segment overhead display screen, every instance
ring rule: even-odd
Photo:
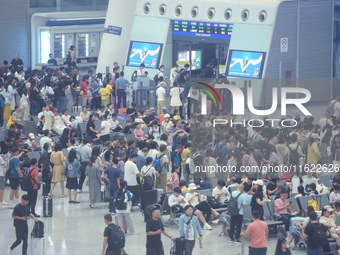
[[[226,39],[230,40],[233,28],[233,24],[202,22],[186,21],[180,20],[172,20],[172,32],[173,36],[196,37],[208,38],[221,39]]]
[[[264,52],[247,51],[235,50],[230,50],[228,59],[227,68],[227,76],[239,77],[250,78],[260,79],[262,76],[266,53]]]
[[[163,44],[158,43],[140,42],[135,41],[131,41],[129,49],[127,62],[127,66],[139,67],[141,63],[144,63],[146,68],[151,68],[155,69],[158,68],[159,62],[161,57],[162,49]]]

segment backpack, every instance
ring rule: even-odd
[[[118,225],[112,224],[113,225],[109,225],[108,227],[111,231],[109,238],[109,241],[111,245],[112,245],[114,249],[121,249],[125,247],[125,234]]]
[[[125,202],[125,194],[128,194],[128,202],[131,198],[131,194],[129,192],[125,191],[123,192],[118,192],[116,197],[114,201],[114,204],[117,210],[126,210],[127,208],[127,202]]]
[[[21,180],[21,187],[22,191],[24,191],[29,192],[33,190],[33,185],[32,181],[33,179],[35,183],[35,181],[31,176],[31,174],[34,169],[32,168],[30,169],[28,169],[24,174]]]
[[[241,194],[240,192],[234,199],[232,196],[232,192],[231,195],[228,205],[228,209],[229,215],[234,216],[238,215],[240,210],[240,208],[239,208],[237,200],[238,198]]]
[[[44,236],[44,224],[43,222],[38,220],[38,221],[35,222],[34,225],[33,229],[31,233],[31,237],[36,238],[43,238]]]
[[[313,235],[313,242],[319,246],[323,247],[326,242],[327,244],[327,238],[324,225],[320,223],[316,223],[318,224],[313,224],[314,228]]]
[[[310,206],[312,206],[314,209],[314,211],[319,211],[320,210],[318,204],[316,200],[309,200],[307,203],[307,207]]]
[[[154,81],[156,86],[158,85],[159,76],[158,78],[159,73],[158,73],[154,76],[153,81]]]
[[[157,157],[155,158],[152,165],[158,173],[161,173],[162,171],[162,169],[164,165],[165,164],[161,165],[161,158],[166,154],[163,154],[159,157],[155,156]]]
[[[291,149],[290,146],[287,146],[290,152],[289,155],[288,163],[291,165],[295,165],[293,166],[299,165],[300,160],[299,162],[300,156],[299,158],[298,148],[299,146],[296,147],[296,149]]]
[[[144,177],[142,181],[142,186],[143,190],[152,190],[153,188],[153,184],[154,180],[153,180],[152,176],[148,175],[145,174],[147,174],[152,167],[151,167],[145,172],[147,173],[143,174],[147,176]]]

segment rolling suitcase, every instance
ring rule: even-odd
[[[52,217],[53,213],[53,201],[51,196],[44,196],[43,201],[43,216],[46,217]]]
[[[170,251],[170,255],[184,255],[185,247],[185,240],[181,238],[177,238],[173,241],[172,246],[172,247]]]
[[[141,210],[144,211],[147,206],[151,204],[157,203],[157,190],[144,190],[142,191],[141,202]]]
[[[31,254],[34,255],[44,255],[45,253],[45,247],[44,228],[44,223],[40,221],[36,221],[38,222],[35,222],[33,229],[31,233]]]

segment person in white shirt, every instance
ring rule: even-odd
[[[123,130],[123,129],[120,124],[120,123],[117,119],[117,115],[116,113],[112,113],[111,117],[109,121],[111,126],[111,130],[114,132],[119,132]]]
[[[99,132],[100,132],[100,138],[103,142],[110,141],[110,133],[111,125],[109,121],[107,120],[107,116],[105,113],[102,117],[101,128]]]
[[[164,115],[165,119],[162,123],[161,125],[163,129],[164,129],[166,133],[170,133],[172,130],[174,126],[173,122],[170,119],[170,115],[167,113]]]
[[[140,192],[139,185],[136,178],[138,176],[146,177],[144,175],[139,172],[136,164],[135,163],[137,159],[138,155],[136,154],[132,154],[127,162],[125,163],[124,168],[124,179],[127,183],[127,189],[133,194],[132,201],[132,207],[137,206],[139,202],[140,198]]]
[[[47,143],[49,144],[48,151],[48,153],[52,153],[52,151],[54,144],[50,137],[50,132],[49,130],[45,130],[43,134],[45,135],[40,139],[40,147],[43,148],[44,144]]]
[[[176,63],[172,69],[171,67],[170,74],[170,86],[172,87],[174,82],[176,79],[179,72],[178,67],[178,66]]]
[[[88,122],[89,120],[89,118],[91,114],[88,110],[87,106],[85,106],[84,105],[83,110],[80,114],[81,119],[82,117],[83,122]]]
[[[137,72],[137,77],[143,77],[144,75],[143,68],[144,70],[145,65],[146,64],[142,63],[141,62],[139,70]]]
[[[326,111],[323,118],[320,119],[318,123],[321,129],[322,129],[327,125],[325,124],[330,124],[328,125],[333,126],[333,122],[330,115],[332,115],[327,111]]]
[[[166,84],[163,80],[163,77],[162,77],[158,80],[160,80],[159,86],[156,91],[157,101],[157,112],[159,115],[162,114],[162,109],[165,105],[166,107],[166,93],[165,88]]]
[[[71,116],[69,114],[69,110],[67,109],[66,108],[63,112],[63,116],[62,114],[61,118],[66,126],[69,126],[71,124],[70,119]]]
[[[43,112],[44,118],[45,122],[44,120],[44,125],[43,130],[52,130],[52,129],[54,122],[54,115],[52,111],[50,111],[50,107],[48,104],[45,108],[45,111]]]
[[[225,202],[229,197],[229,193],[227,187],[226,189],[226,184],[224,180],[218,180],[217,185],[213,190],[212,192],[212,196],[222,205],[226,203]]]
[[[154,160],[159,152],[156,148],[157,148],[158,144],[156,143],[158,142],[152,141],[149,146],[150,148],[149,153],[148,151],[147,157],[151,157]]]
[[[152,122],[152,126],[149,131],[149,134],[154,136],[154,141],[158,142],[162,133],[162,131],[160,127],[159,125],[158,127],[158,122],[157,120],[153,120]]]

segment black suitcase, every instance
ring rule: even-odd
[[[141,202],[141,210],[144,211],[145,211],[146,207],[149,205],[157,203],[157,190],[144,190],[142,191]]]
[[[44,196],[43,201],[43,216],[46,217],[52,217],[53,213],[53,201],[51,196]]]
[[[33,238],[43,238],[44,236],[44,223],[41,221],[36,221],[34,224],[33,231],[32,229],[31,236]]]

